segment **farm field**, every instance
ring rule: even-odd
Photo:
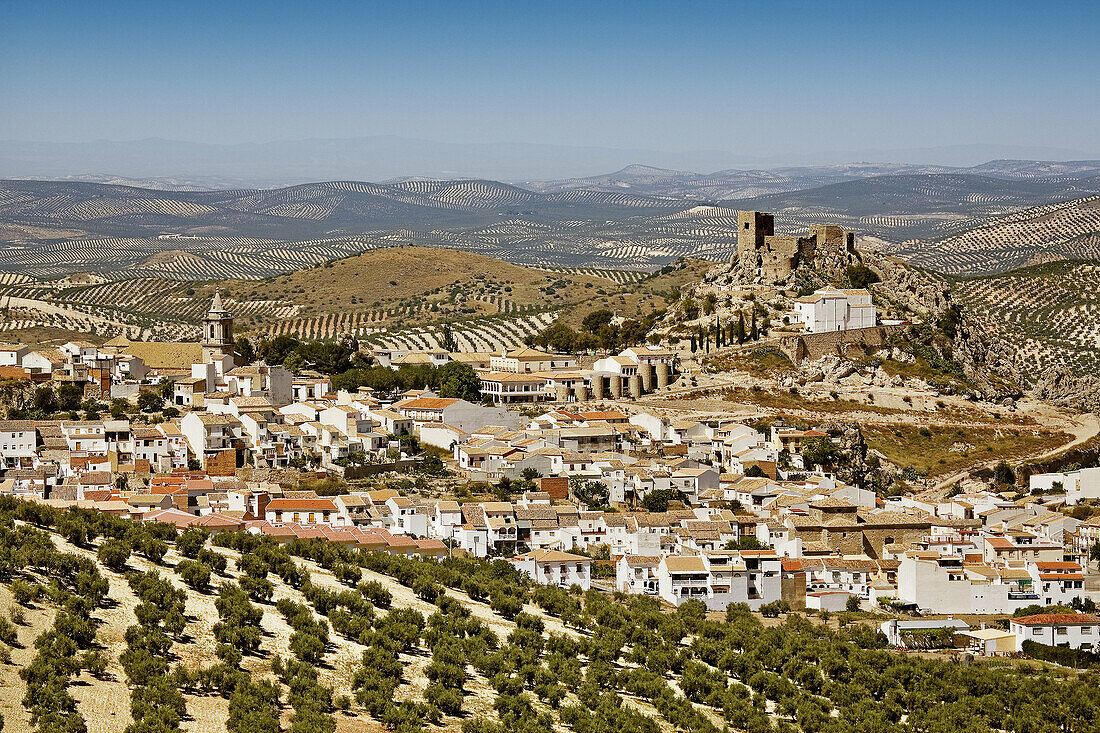
[[[1029,265],[1058,260],[1100,260],[1100,196],[1090,196],[1028,209],[1010,214],[964,232],[935,242],[905,242],[891,250],[914,264],[949,275],[968,276],[1002,273]]]
[[[1100,194],[1100,180],[1088,166],[1059,175],[1041,168],[1020,175],[998,170],[965,173],[941,171],[860,177],[860,171],[832,170],[817,174],[751,173],[731,189],[703,184],[697,193],[674,184],[663,194],[660,185],[610,188],[596,179],[593,189],[564,184],[533,190],[490,180],[413,180],[389,184],[336,181],[269,190],[173,191],[96,183],[0,180],[0,229],[9,245],[0,255],[0,271],[49,279],[75,272],[94,272],[111,279],[148,275],[180,280],[261,279],[379,247],[409,244],[465,250],[526,266],[651,271],[684,256],[726,262],[736,248],[736,209],[773,211],[781,233],[804,231],[812,224],[831,223],[893,243],[905,242],[902,252],[918,257],[925,241],[942,242],[1025,210]],[[964,250],[971,245],[933,245],[923,257],[932,267],[943,248]],[[943,266],[962,272],[977,265],[965,258],[943,260]]]
[[[1022,374],[1036,376],[1052,365],[1066,365],[1078,374],[1100,373],[1100,262],[1065,261],[1034,266],[998,275],[957,280],[953,289],[960,303],[980,317],[985,326],[1014,354],[1017,368]]]
[[[25,274],[0,275],[0,329],[7,339],[36,343],[61,342],[76,335],[104,340],[120,335],[135,340],[195,340],[199,323],[217,286],[239,327],[259,338],[286,334],[317,339],[353,336],[373,345],[420,349],[440,348],[444,337],[441,329],[446,321],[460,349],[488,352],[517,345],[561,316],[579,321],[595,299],[627,317],[663,308],[672,290],[701,275],[711,265],[703,260],[688,260],[653,273],[586,268],[537,269],[515,265],[465,251],[393,245],[262,280],[181,281],[152,276],[112,280],[99,275],[74,275],[51,281],[36,280]]]
[[[688,602],[675,611],[662,609],[654,597],[614,598],[601,592],[533,585],[504,563],[455,558],[439,562],[367,553],[320,540],[282,545],[242,533],[205,534],[79,512],[60,512],[7,500],[0,529],[7,548],[0,587],[0,611],[17,621],[9,663],[0,665],[0,708],[9,731],[35,731],[31,718],[68,718],[73,728],[97,733],[161,719],[163,729],[199,733],[286,729],[342,731],[502,731],[519,729],[541,733],[622,729],[644,733],[818,730],[832,718],[853,731],[876,722],[890,731],[934,730],[944,701],[953,700],[952,723],[977,731],[1011,715],[1049,715],[1059,708],[1075,731],[1099,714],[1088,680],[1069,671],[995,666],[977,660],[965,667],[940,655],[904,655],[884,649],[859,611],[835,625],[821,625],[799,612],[766,622],[743,606],[708,614],[701,603]],[[869,674],[890,684],[889,703],[859,689]],[[887,706],[907,716],[906,724],[887,722]],[[75,649],[68,657],[53,656],[56,647]],[[56,586],[50,595],[40,591],[49,578]],[[922,679],[919,694],[904,681]]]

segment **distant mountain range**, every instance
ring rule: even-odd
[[[154,189],[99,183],[18,180],[0,181],[0,221],[14,226],[75,230],[101,236],[154,237],[165,234],[239,236],[286,240],[352,235],[397,229],[424,232],[498,226],[502,220],[523,221],[526,227],[570,228],[582,222],[597,223],[616,222],[623,237],[645,236],[643,217],[676,215],[689,219],[694,209],[720,209],[719,219],[740,208],[773,211],[781,231],[805,230],[810,224],[829,221],[894,242],[912,239],[941,239],[1021,209],[1100,194],[1100,167],[1088,163],[1032,164],[1008,161],[985,164],[970,172],[930,172],[910,166],[907,173],[863,177],[884,167],[846,167],[719,173],[706,177],[635,166],[611,175],[582,180],[588,187],[562,182],[535,190],[495,181],[410,179],[389,183],[337,181],[279,188],[200,191]]]
[[[139,266],[157,274],[166,271],[157,254],[172,250],[173,273],[190,279],[262,277],[377,247],[410,244],[465,249],[523,265],[651,270],[682,256],[722,261],[737,248],[737,209],[774,211],[779,232],[805,232],[812,224],[833,223],[883,241],[877,244],[934,268],[957,274],[991,272],[1051,258],[1091,257],[1094,246],[1093,202],[1065,220],[1073,241],[1056,241],[1059,233],[1040,226],[1014,241],[1014,232],[1024,231],[1009,218],[1024,210],[1100,196],[1100,169],[1095,163],[1037,163],[998,161],[961,172],[934,172],[911,166],[905,174],[869,175],[885,167],[857,166],[788,170],[784,172],[732,172],[705,177],[638,166],[588,180],[586,188],[560,182],[536,190],[490,180],[439,181],[415,178],[387,183],[335,181],[278,188],[204,191],[169,190],[73,181],[0,180],[0,242],[0,272],[50,278],[81,271],[120,274]],[[998,226],[992,239],[961,235],[986,226]],[[771,193],[757,191],[795,186],[802,188]],[[819,185],[854,173],[863,176]]]
[[[632,194],[715,201],[734,199],[750,199],[768,195],[813,189],[839,183],[888,176],[942,175],[973,176],[976,184],[980,177],[1026,180],[1031,179],[1087,178],[1100,175],[1100,160],[1056,162],[1047,161],[995,160],[966,168],[937,165],[890,164],[851,164],[746,170],[725,170],[707,174],[663,169],[641,165],[628,166],[614,173],[555,181],[531,181],[521,184],[534,191],[551,192],[579,189],[628,192]]]
[[[536,181],[565,182],[578,177],[610,178],[601,172],[624,169],[629,179],[633,164],[641,163],[670,171],[693,171],[683,175],[709,178],[746,173],[801,178],[797,168],[814,168],[807,176],[828,175],[820,168],[831,169],[834,176],[861,177],[886,173],[943,172],[944,167],[971,167],[990,159],[1039,160],[1066,160],[1099,157],[1098,151],[1082,152],[1039,147],[976,145],[870,151],[838,151],[804,154],[749,155],[727,150],[668,151],[517,143],[457,144],[386,136],[347,139],[315,139],[224,145],[157,139],[69,143],[0,141],[0,178],[43,178],[131,184],[154,188],[268,188],[326,180],[387,180],[413,176],[436,179],[479,178],[501,180],[528,185]],[[870,165],[835,165],[844,161],[868,161]],[[715,198],[737,195],[734,191]]]

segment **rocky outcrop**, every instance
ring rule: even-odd
[[[876,295],[886,298],[921,316],[931,323],[940,323],[947,314],[952,316],[953,330],[949,354],[940,349],[943,354],[960,365],[965,376],[977,386],[983,398],[994,401],[1018,397],[1022,392],[1021,385],[1025,380],[1015,365],[1015,350],[1009,345],[989,336],[991,330],[966,309],[960,309],[952,300],[950,282],[935,274],[915,268],[895,259],[875,253],[867,253],[864,262],[880,276],[882,282],[875,286]]]
[[[1083,412],[1100,412],[1100,378],[1090,375],[1084,376],[1076,375],[1067,367],[1051,367],[1040,374],[1033,387],[1032,392],[1036,398],[1055,405]]]
[[[898,304],[911,311],[918,313],[942,313],[951,305],[948,282],[935,274],[909,266],[901,261],[878,253],[866,252],[863,256],[864,264],[876,272],[881,282],[874,287],[875,293]]]
[[[888,461],[881,452],[869,448],[858,424],[836,421],[829,421],[818,427],[839,440],[840,454],[841,458],[835,467],[836,475],[841,481],[864,488],[871,489],[881,488],[890,482],[890,477],[899,473],[899,469]]]
[[[960,363],[966,376],[982,391],[982,398],[991,401],[1002,401],[1008,398],[1018,398],[1022,393],[1023,378],[1015,365],[1015,353],[1011,346],[989,336],[990,331],[975,321],[964,311],[959,320],[952,346],[954,359]]]

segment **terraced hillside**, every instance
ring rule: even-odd
[[[894,253],[917,265],[948,274],[959,275],[973,275],[1005,272],[1032,264],[1057,260],[1089,259],[1100,260],[1100,196],[1090,196],[1069,201],[1040,206],[1011,214],[956,236],[934,242],[906,242],[892,249]]]
[[[472,252],[393,245],[265,280],[217,279],[224,301],[235,316],[238,327],[260,337],[284,334],[322,339],[353,335],[370,344],[433,349],[443,345],[445,322],[460,349],[486,351],[515,346],[562,315],[598,299],[623,315],[631,316],[665,307],[668,293],[701,275],[710,265],[701,259],[667,267],[663,274],[585,268],[552,270],[521,267]],[[33,331],[33,341],[71,338],[75,334],[108,338],[120,335],[139,340],[192,340],[198,337],[198,326],[214,292],[215,282],[146,276],[117,279],[85,275],[50,281],[35,280],[26,275],[0,275],[0,331],[14,332],[3,337],[13,341]]]
[[[954,285],[955,296],[964,306],[980,317],[987,328],[1015,353],[1018,371],[1027,378],[1035,379],[1047,368],[1067,366],[1082,375],[1100,373],[1100,262],[1065,261],[1038,265],[1002,274],[959,280]]]

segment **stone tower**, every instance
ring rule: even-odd
[[[211,306],[203,320],[202,357],[204,363],[209,363],[226,356],[232,359],[234,355],[233,322],[232,314],[223,307],[220,291],[216,290]]]
[[[738,261],[742,268],[748,271],[754,271],[759,265],[759,254],[765,244],[765,237],[774,235],[774,215],[770,213],[753,211],[738,211]]]

